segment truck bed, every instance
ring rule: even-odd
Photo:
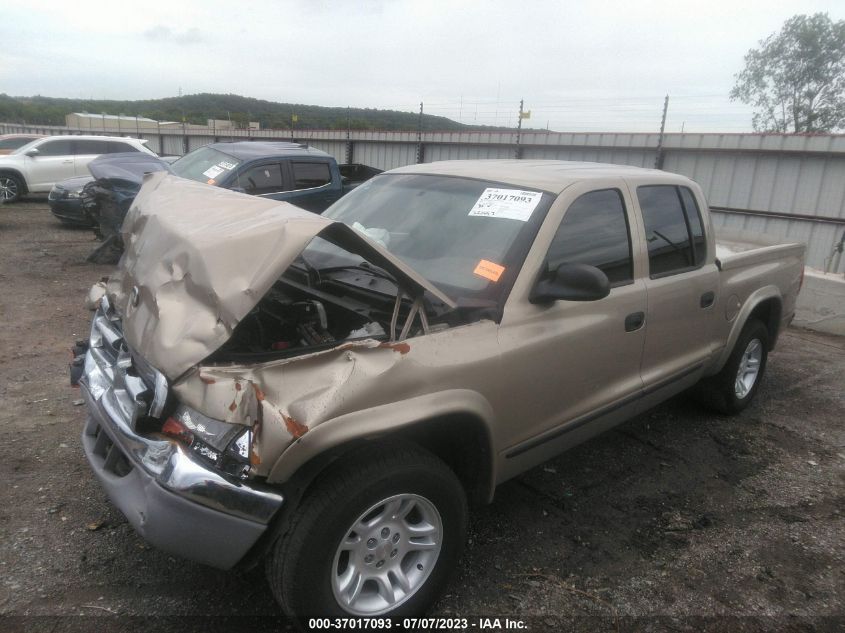
[[[726,230],[716,230],[716,263],[721,271],[731,270],[741,267],[789,257],[791,255],[801,255],[805,247],[804,243],[794,242],[782,242],[772,236],[748,231]]]

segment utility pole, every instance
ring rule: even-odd
[[[422,141],[423,112],[423,102],[420,102],[420,106],[418,122],[417,142],[416,161],[417,164],[424,162],[424,149]]]
[[[346,113],[346,163],[350,165],[353,161],[353,145],[351,139],[351,131],[350,112],[350,108],[351,107],[347,106]]]
[[[516,138],[515,159],[522,159],[522,150],[520,146],[520,139],[521,133],[522,121],[524,114],[524,100],[521,99],[519,107],[518,124]]]
[[[664,162],[664,153],[663,148],[665,127],[669,101],[669,96],[668,93],[665,97],[662,116],[657,148],[657,152],[655,162],[655,169],[662,169]]]

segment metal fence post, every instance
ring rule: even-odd
[[[655,168],[662,170],[664,163],[664,151],[663,147],[665,127],[667,115],[669,99],[668,93],[665,98],[659,135],[657,149],[657,154],[655,160]]]
[[[423,112],[423,102],[420,102],[420,106],[418,122],[417,140],[416,153],[416,163],[419,164],[424,162],[424,147],[422,141]]]

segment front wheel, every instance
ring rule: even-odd
[[[12,203],[17,201],[23,193],[23,184],[18,177],[10,174],[0,174],[0,197],[4,203]]]
[[[267,565],[268,578],[275,596],[287,614],[293,617],[404,617],[422,614],[437,598],[457,564],[465,540],[467,505],[463,488],[453,472],[437,457],[414,446],[398,445],[379,445],[365,448],[351,458],[342,460],[315,484],[291,519],[291,526],[273,549]]]

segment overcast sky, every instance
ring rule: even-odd
[[[844,1],[747,1],[740,0],[589,2],[532,0],[489,1],[391,0],[324,1],[110,0],[0,0],[0,91],[11,95],[130,99],[154,98],[204,92],[231,93],[282,102],[415,110],[422,100],[428,113],[444,115],[466,123],[514,125],[520,97],[533,115],[528,125],[562,131],[657,131],[665,93],[670,95],[668,131],[750,131],[750,109],[727,98],[745,53],[794,14],[827,11],[834,20],[845,18]]]

